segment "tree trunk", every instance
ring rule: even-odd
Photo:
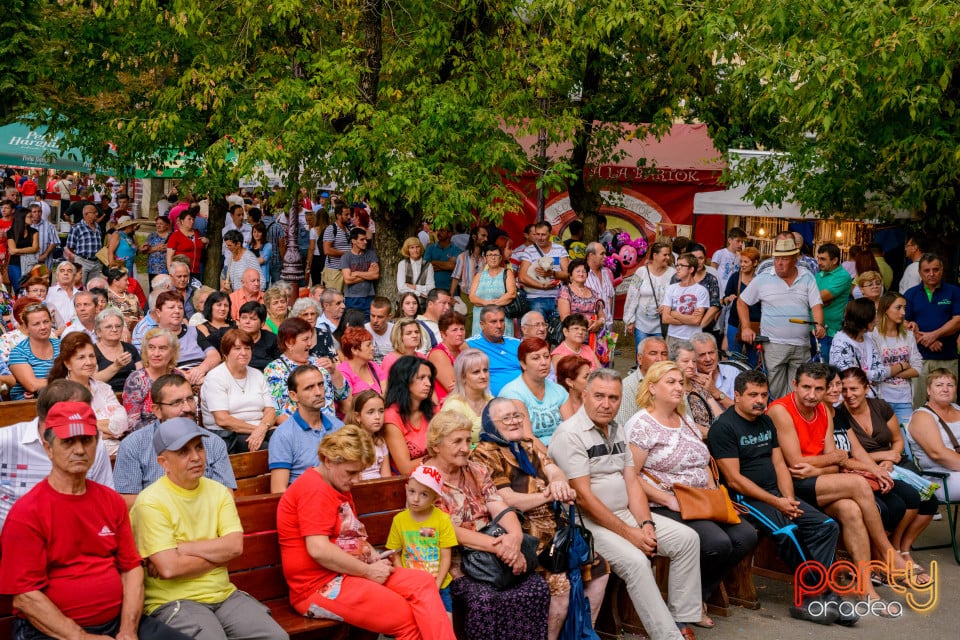
[[[228,204],[224,196],[210,196],[208,200],[207,237],[209,241],[206,250],[206,257],[204,263],[203,283],[219,292],[220,288],[220,281],[223,229],[228,211]]]
[[[597,222],[596,217],[601,204],[600,195],[592,185],[588,184],[586,177],[586,166],[592,142],[594,125],[594,117],[592,105],[592,98],[599,89],[600,77],[596,69],[598,58],[596,50],[590,49],[587,54],[584,66],[580,111],[581,127],[576,131],[571,157],[571,164],[574,169],[576,177],[568,187],[571,207],[584,224],[584,240],[588,242],[598,240]]]
[[[377,295],[382,295],[395,302],[398,298],[398,291],[396,285],[396,277],[398,264],[404,259],[400,252],[403,242],[409,237],[416,237],[417,230],[410,216],[402,214],[389,216],[375,215],[376,228],[375,241],[376,251],[378,255],[381,275],[376,288]]]

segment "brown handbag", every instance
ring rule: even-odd
[[[717,488],[695,488],[680,484],[666,485],[645,468],[642,472],[654,481],[663,490],[672,490],[680,507],[680,513],[683,520],[709,520],[722,523],[733,524],[739,524],[741,520],[739,514],[746,511],[732,502],[725,486],[721,485],[719,481],[719,473],[714,458],[710,456],[710,469]]]

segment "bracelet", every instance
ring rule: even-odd
[[[656,530],[656,525],[654,521],[650,520],[643,520],[639,525],[640,529],[649,524],[650,525]]]

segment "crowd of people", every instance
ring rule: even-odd
[[[375,294],[380,272],[373,221],[341,202],[315,204],[302,192],[308,239],[307,296],[295,300],[275,269],[274,229],[254,206],[231,202],[221,292],[198,284],[204,243],[192,201],[174,207],[143,246],[132,239],[137,224],[84,205],[58,260],[45,272],[21,260],[23,284],[12,307],[13,327],[0,338],[0,375],[14,399],[36,399],[38,419],[0,429],[1,592],[15,596],[16,638],[67,637],[81,632],[119,637],[286,638],[264,608],[230,583],[225,565],[242,553],[243,534],[230,491],[236,488],[230,454],[267,450],[272,493],[282,494],[277,517],[280,552],[292,606],[304,616],[339,620],[401,639],[453,639],[453,608],[463,611],[467,638],[558,639],[578,594],[594,622],[611,572],[618,573],[651,639],[694,640],[694,627],[713,627],[705,604],[730,570],[767,534],[792,570],[810,558],[830,567],[840,536],[855,562],[887,561],[878,583],[903,574],[909,587],[927,589],[936,578],[911,557],[911,546],[936,514],[944,488],[908,481],[921,468],[948,472],[947,488],[960,492],[960,406],[956,405],[960,288],[943,282],[943,261],[933,254],[915,253],[920,283],[899,292],[874,293],[878,261],[857,261],[857,289],[834,244],[818,246],[815,261],[804,260],[795,234],[779,234],[769,263],[734,228],[711,261],[700,244],[655,242],[644,265],[628,281],[624,316],[617,317],[604,243],[587,243],[584,257],[571,257],[546,223],[530,225],[519,248],[495,228],[479,227],[459,235],[427,227],[403,243],[395,300]],[[395,518],[384,554],[370,546],[350,494],[355,482],[405,474],[407,508]],[[530,544],[542,551],[551,545],[563,510],[576,503],[596,552],[578,568],[551,572],[531,561]],[[714,489],[722,482],[744,515],[734,522],[685,517],[676,487]],[[857,618],[835,608],[821,615],[810,605],[840,599],[801,569],[797,576],[813,594],[790,608],[791,616],[823,624],[854,624]],[[598,357],[595,345],[621,319],[638,347],[635,369]],[[514,576],[507,587],[494,587],[471,572],[466,555],[488,553]],[[767,373],[723,360],[725,352],[739,352],[751,363],[758,334],[771,339],[764,351]],[[650,562],[656,555],[670,558],[667,594],[661,596]],[[148,253],[149,294],[137,289],[132,257]],[[9,248],[35,249],[34,235],[15,226]],[[884,597],[868,578],[860,595],[875,603]],[[107,267],[95,255],[106,246]]]

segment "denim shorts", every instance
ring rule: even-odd
[[[440,589],[439,593],[445,609],[448,613],[452,613],[453,609],[453,605],[452,598],[449,587]]]

